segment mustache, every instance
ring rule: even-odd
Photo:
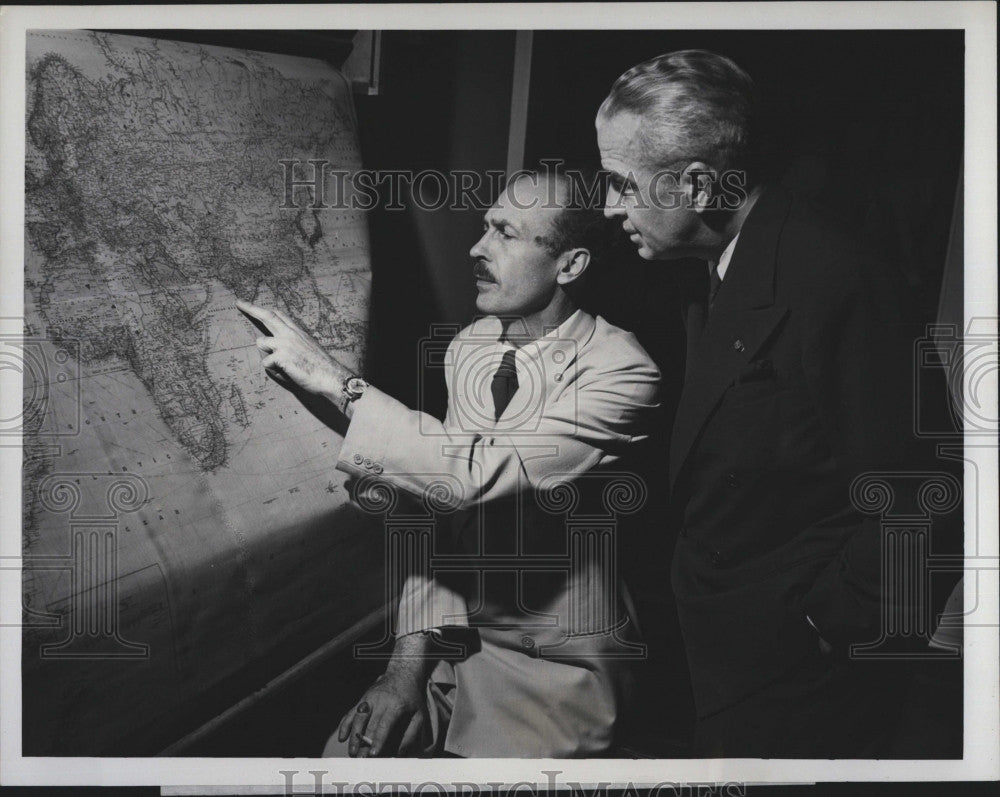
[[[481,261],[476,261],[474,264],[473,272],[476,279],[494,282],[498,282],[494,276],[489,270],[487,266]]]

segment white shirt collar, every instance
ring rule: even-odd
[[[737,241],[739,237],[739,232],[730,242],[720,256],[717,266],[714,266],[718,273],[720,280],[724,279],[732,255]],[[709,269],[714,268],[710,262]]]
[[[566,333],[577,320],[583,311],[578,309],[557,327],[551,330],[541,337],[519,348],[502,338],[498,340],[498,357],[502,357],[503,353],[509,349],[515,349],[515,362],[518,369],[519,375],[527,362],[531,360],[539,360],[546,348],[554,342],[566,338]]]

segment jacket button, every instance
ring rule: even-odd
[[[353,455],[353,460],[355,464],[360,465],[364,462],[364,458],[361,454],[357,453]]]
[[[365,458],[363,464],[366,469],[371,469],[373,465],[373,461],[369,458]]]
[[[530,650],[535,647],[535,642],[533,638],[526,635],[521,637],[521,644],[523,648]]]
[[[377,474],[382,474],[384,469],[382,465],[378,463],[374,463],[372,467],[373,472]]]
[[[713,550],[710,554],[709,558],[712,564],[717,566],[722,563],[722,557],[721,553],[717,550]]]
[[[680,530],[680,535],[683,539],[688,537],[688,531],[685,527]]]
[[[726,474],[726,484],[731,487],[735,488],[740,486],[740,480],[738,476],[735,472],[730,472]]]
[[[745,349],[745,345],[742,339],[737,338],[733,343],[733,349],[738,352],[742,353]]]

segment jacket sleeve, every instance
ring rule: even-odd
[[[624,448],[648,435],[649,413],[657,407],[659,372],[648,358],[627,357],[602,369],[588,368],[513,434],[463,428],[456,420],[452,399],[453,385],[449,384],[449,416],[444,424],[427,414],[414,411],[373,387],[358,401],[336,467],[359,476],[374,476],[416,496],[428,498],[450,509],[463,509],[511,495],[537,483],[542,476],[552,472],[581,473],[620,456]]]
[[[337,467],[357,475],[373,477],[448,509],[464,509],[511,495],[536,483],[547,472],[580,473],[619,455],[622,448],[648,435],[649,413],[658,407],[659,372],[648,358],[625,358],[606,369],[595,369],[562,392],[558,400],[546,404],[528,430],[513,436],[463,429],[455,407],[456,390],[452,382],[453,370],[446,371],[449,391],[448,413],[443,424],[428,414],[413,411],[373,387],[357,402]],[[426,573],[409,575],[399,598],[396,635],[468,624],[465,597]]]

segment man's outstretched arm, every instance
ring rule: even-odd
[[[487,437],[416,412],[371,386],[355,404],[346,400],[342,385],[352,373],[282,313],[240,302],[237,307],[272,334],[258,338],[257,345],[265,355],[263,365],[275,378],[327,399],[352,419],[337,467],[360,477],[376,477],[419,497],[431,488],[437,501],[460,508],[512,495],[549,473],[581,473],[592,469],[648,434],[649,413],[658,407],[659,372],[648,358],[633,349],[623,349],[621,356],[565,391],[562,400],[546,402],[535,424],[515,436],[500,433]],[[439,489],[441,476],[448,477],[457,489]]]

